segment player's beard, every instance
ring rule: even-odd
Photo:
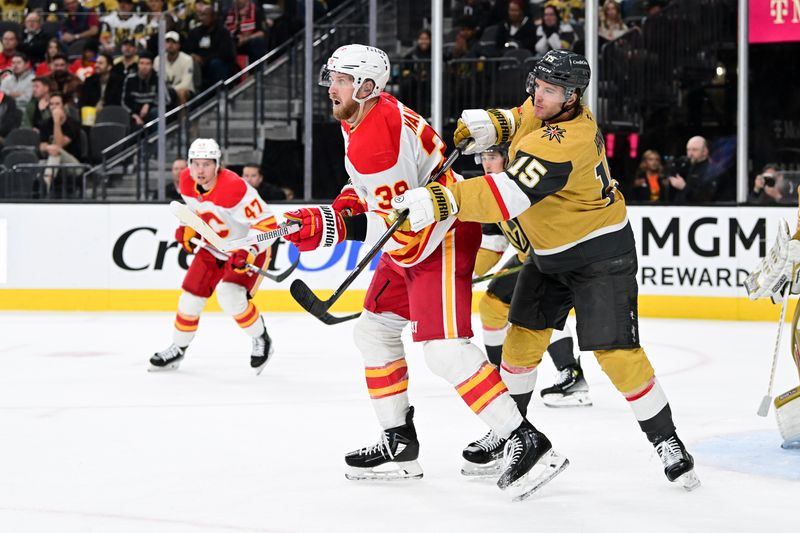
[[[342,121],[342,120],[346,121],[350,119],[355,116],[358,111],[360,104],[352,100],[347,104],[342,104],[333,107],[333,116],[338,120]]]

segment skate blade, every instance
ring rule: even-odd
[[[372,468],[361,468],[349,466],[345,474],[346,479],[354,481],[386,481],[391,482],[423,478],[423,471],[417,460],[403,462],[391,462]]]
[[[170,371],[178,369],[180,365],[180,362],[173,362],[175,363],[170,363],[164,366],[158,366],[150,364],[148,368],[148,372],[159,372]]]
[[[557,408],[570,407],[588,407],[592,406],[592,402],[591,398],[587,392],[577,392],[564,396],[556,394],[549,394],[541,397],[545,406]]]
[[[701,485],[700,481],[694,470],[690,470],[677,478],[675,481],[681,484],[686,491],[689,492],[693,491]]]
[[[564,456],[551,449],[535,464],[531,470],[518,480],[510,485],[508,489],[512,497],[512,501],[523,501],[531,496],[542,487],[566,469],[569,464],[569,460]]]
[[[261,365],[254,367],[251,366],[255,372],[256,376],[260,375],[263,370],[272,359],[273,357],[274,350],[272,346],[270,346],[270,349],[268,355],[266,359]]]
[[[476,479],[483,478],[498,478],[502,472],[503,462],[501,458],[488,463],[482,464],[473,463],[469,461],[464,461],[461,470],[461,474],[464,476]]]

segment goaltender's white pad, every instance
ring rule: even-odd
[[[781,434],[784,440],[782,448],[800,448],[800,387],[796,387],[776,397],[774,401],[777,422]]]
[[[762,297],[771,297],[775,303],[781,302],[783,288],[792,278],[794,271],[794,264],[800,263],[800,241],[791,239],[788,225],[785,220],[781,220],[776,242],[759,264],[757,268],[751,272],[745,281],[745,287],[751,300],[755,300]],[[799,283],[792,283],[794,291],[800,289]]]

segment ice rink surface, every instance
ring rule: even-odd
[[[772,408],[768,419],[754,414],[766,390],[775,331],[775,323],[662,320],[641,320],[641,337],[671,404],[680,435],[694,456],[702,487],[690,494],[665,479],[659,459],[639,429],[624,399],[615,391],[591,354],[585,354],[584,367],[595,405],[589,408],[547,409],[535,398],[528,416],[572,462],[569,468],[530,500],[513,504],[492,482],[468,480],[459,475],[461,448],[486,430],[446,383],[428,372],[419,346],[409,346],[410,397],[418,412],[415,420],[421,443],[422,480],[390,484],[356,483],[345,480],[343,453],[376,441],[378,429],[367,398],[360,358],[351,341],[352,325],[326,326],[303,314],[264,314],[277,351],[260,377],[249,369],[249,342],[231,319],[219,314],[206,315],[179,371],[168,373],[147,373],[147,358],[171,342],[172,313],[0,313],[0,531],[5,532],[408,532],[578,532],[788,531],[797,527],[796,506],[800,498],[800,450],[782,450]],[[774,394],[798,385],[785,336]],[[547,357],[541,367],[537,390],[552,383],[556,372]]]

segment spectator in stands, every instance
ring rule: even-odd
[[[235,52],[233,40],[230,34],[216,19],[213,9],[206,5],[199,8],[198,15],[201,25],[190,32],[186,44],[186,50],[201,67],[204,89],[219,81],[226,79],[234,72],[235,62]]]
[[[177,30],[177,19],[174,13],[170,10],[166,4],[166,0],[147,0],[147,8],[150,13],[147,14],[147,22],[145,26],[145,38],[139,40],[140,47],[150,52],[155,57],[159,53],[158,30],[159,19],[163,18],[165,22],[165,32]]]
[[[242,178],[260,193],[261,197],[266,201],[275,201],[290,200],[294,199],[294,194],[292,190],[284,187],[279,187],[264,181],[262,172],[260,166],[255,163],[246,163],[243,168],[242,173]]]
[[[44,122],[40,131],[40,142],[39,149],[42,157],[46,158],[46,165],[76,164],[80,163],[81,145],[81,126],[79,122],[69,116],[65,108],[66,102],[62,94],[57,92],[50,95],[50,100],[49,104],[51,117]],[[44,177],[48,190],[52,189],[57,192],[61,190],[56,181],[62,174],[55,169],[49,168],[44,170]],[[76,184],[71,183],[67,189],[71,193]]]
[[[525,8],[521,0],[513,0],[508,3],[506,19],[503,24],[499,26],[496,43],[497,48],[502,51],[504,49],[510,47],[527,49],[534,53],[534,46],[536,29],[530,19],[525,12]]]
[[[168,200],[181,200],[180,189],[179,184],[180,173],[188,167],[187,161],[184,159],[176,159],[173,163],[171,169],[172,182],[167,184],[166,187],[165,195]]]
[[[626,33],[629,29],[622,18],[620,6],[616,0],[605,0],[599,15],[599,22],[598,35],[601,43],[613,41]]]
[[[42,19],[39,13],[34,11],[29,13],[25,19],[22,40],[18,47],[28,57],[32,64],[37,64],[45,60],[45,56],[49,40],[52,36],[42,31]]]
[[[431,34],[429,29],[423,29],[418,34],[415,47],[408,53],[404,57],[405,62],[400,81],[400,99],[425,117],[430,115],[430,79],[431,57]]]
[[[0,92],[0,144],[2,144],[6,136],[14,129],[18,128],[21,124],[22,112],[19,110],[13,97],[2,92]]]
[[[138,70],[136,74],[129,75],[125,80],[123,92],[123,105],[131,114],[132,123],[141,128],[146,122],[156,119],[158,110],[158,79],[153,69],[153,56],[148,52],[142,52],[139,57]]]
[[[267,43],[264,30],[265,26],[263,9],[259,3],[252,0],[234,0],[233,4],[227,14],[224,25],[233,36],[236,41],[236,53],[242,55],[247,55],[249,63],[253,63],[267,53]]]
[[[90,76],[94,74],[96,58],[98,50],[98,46],[96,41],[92,41],[87,43],[82,52],[81,57],[74,60],[68,68],[69,72],[76,76],[83,82]]]
[[[60,29],[60,40],[68,45],[81,39],[91,39],[97,37],[99,33],[99,23],[97,15],[94,11],[80,5],[79,0],[63,0],[64,8],[67,14],[62,23]]]
[[[450,53],[450,59],[456,59],[477,56],[477,46],[478,42],[477,29],[478,27],[476,19],[472,16],[463,16],[459,21],[459,32],[456,34],[453,46]]]
[[[2,36],[2,43],[3,47],[2,54],[0,54],[0,70],[10,70],[13,58],[17,52],[18,41],[17,34],[13,31],[9,30],[4,32]]]
[[[34,76],[30,63],[25,55],[21,52],[17,52],[12,60],[11,67],[12,73],[4,78],[0,84],[0,91],[14,98],[19,109],[23,113],[32,96],[32,84]]]
[[[659,15],[668,2],[668,0],[648,0],[645,7],[646,17],[650,18]]]
[[[49,77],[35,77],[32,82],[32,97],[25,109],[22,120],[22,127],[31,128],[41,130],[43,123],[51,117],[49,106],[50,93],[55,92],[55,82]]]
[[[139,58],[137,53],[137,49],[134,39],[126,38],[121,43],[121,49],[122,55],[116,58],[115,60],[113,69],[124,78],[137,72]]]
[[[0,4],[2,7],[2,20],[6,21],[10,21],[21,24],[26,11],[27,3],[25,0],[4,0]]]
[[[770,163],[763,168],[761,173],[756,176],[753,187],[747,202],[761,205],[794,204],[797,200],[797,196],[794,190],[794,184],[785,179],[784,173],[779,170],[778,165]]]
[[[711,171],[708,143],[704,137],[696,136],[687,141],[686,158],[676,164],[672,172],[667,172],[669,185],[668,199],[672,203],[682,203],[695,204],[715,201],[718,187],[718,181]]]
[[[68,71],[67,57],[62,54],[57,54],[51,62],[52,71],[50,74],[56,85],[56,91],[62,95],[65,105],[76,104],[79,96],[82,83],[80,79]]]
[[[136,40],[144,37],[147,20],[144,16],[135,12],[135,8],[133,0],[119,0],[118,5],[118,10],[112,12],[101,19],[100,41],[102,51],[114,55],[121,52],[121,44],[124,40],[129,39]]]
[[[97,58],[95,65],[95,73],[86,79],[82,89],[79,108],[92,107],[98,111],[108,105],[121,105],[124,80],[118,71],[114,71],[112,67],[113,59],[111,55],[107,53],[101,53]]]
[[[179,105],[186,103],[192,96],[195,92],[193,79],[194,63],[192,57],[180,50],[180,36],[176,31],[166,32],[165,40],[166,46],[165,81],[173,99]],[[159,71],[159,57],[156,57],[154,63],[154,69],[157,75]]]
[[[490,2],[486,0],[461,0],[453,11],[452,15],[455,20],[463,16],[472,16],[477,21],[479,34],[490,24],[490,20],[492,7]]]
[[[663,167],[660,154],[654,150],[646,150],[643,155],[639,167],[636,172],[632,186],[626,193],[626,197],[636,202],[649,203],[655,203],[663,200],[663,196],[666,190],[664,182],[666,179],[663,173]]]
[[[45,59],[36,66],[35,73],[36,76],[48,76],[52,71],[52,60],[58,55],[63,53],[61,47],[60,43],[57,38],[50,38],[48,41],[45,54]]]
[[[557,49],[570,49],[575,39],[574,30],[570,24],[561,22],[557,9],[550,5],[546,5],[543,10],[543,15],[541,24],[536,27],[535,40],[535,45],[534,47],[536,55],[543,56],[550,50]]]

